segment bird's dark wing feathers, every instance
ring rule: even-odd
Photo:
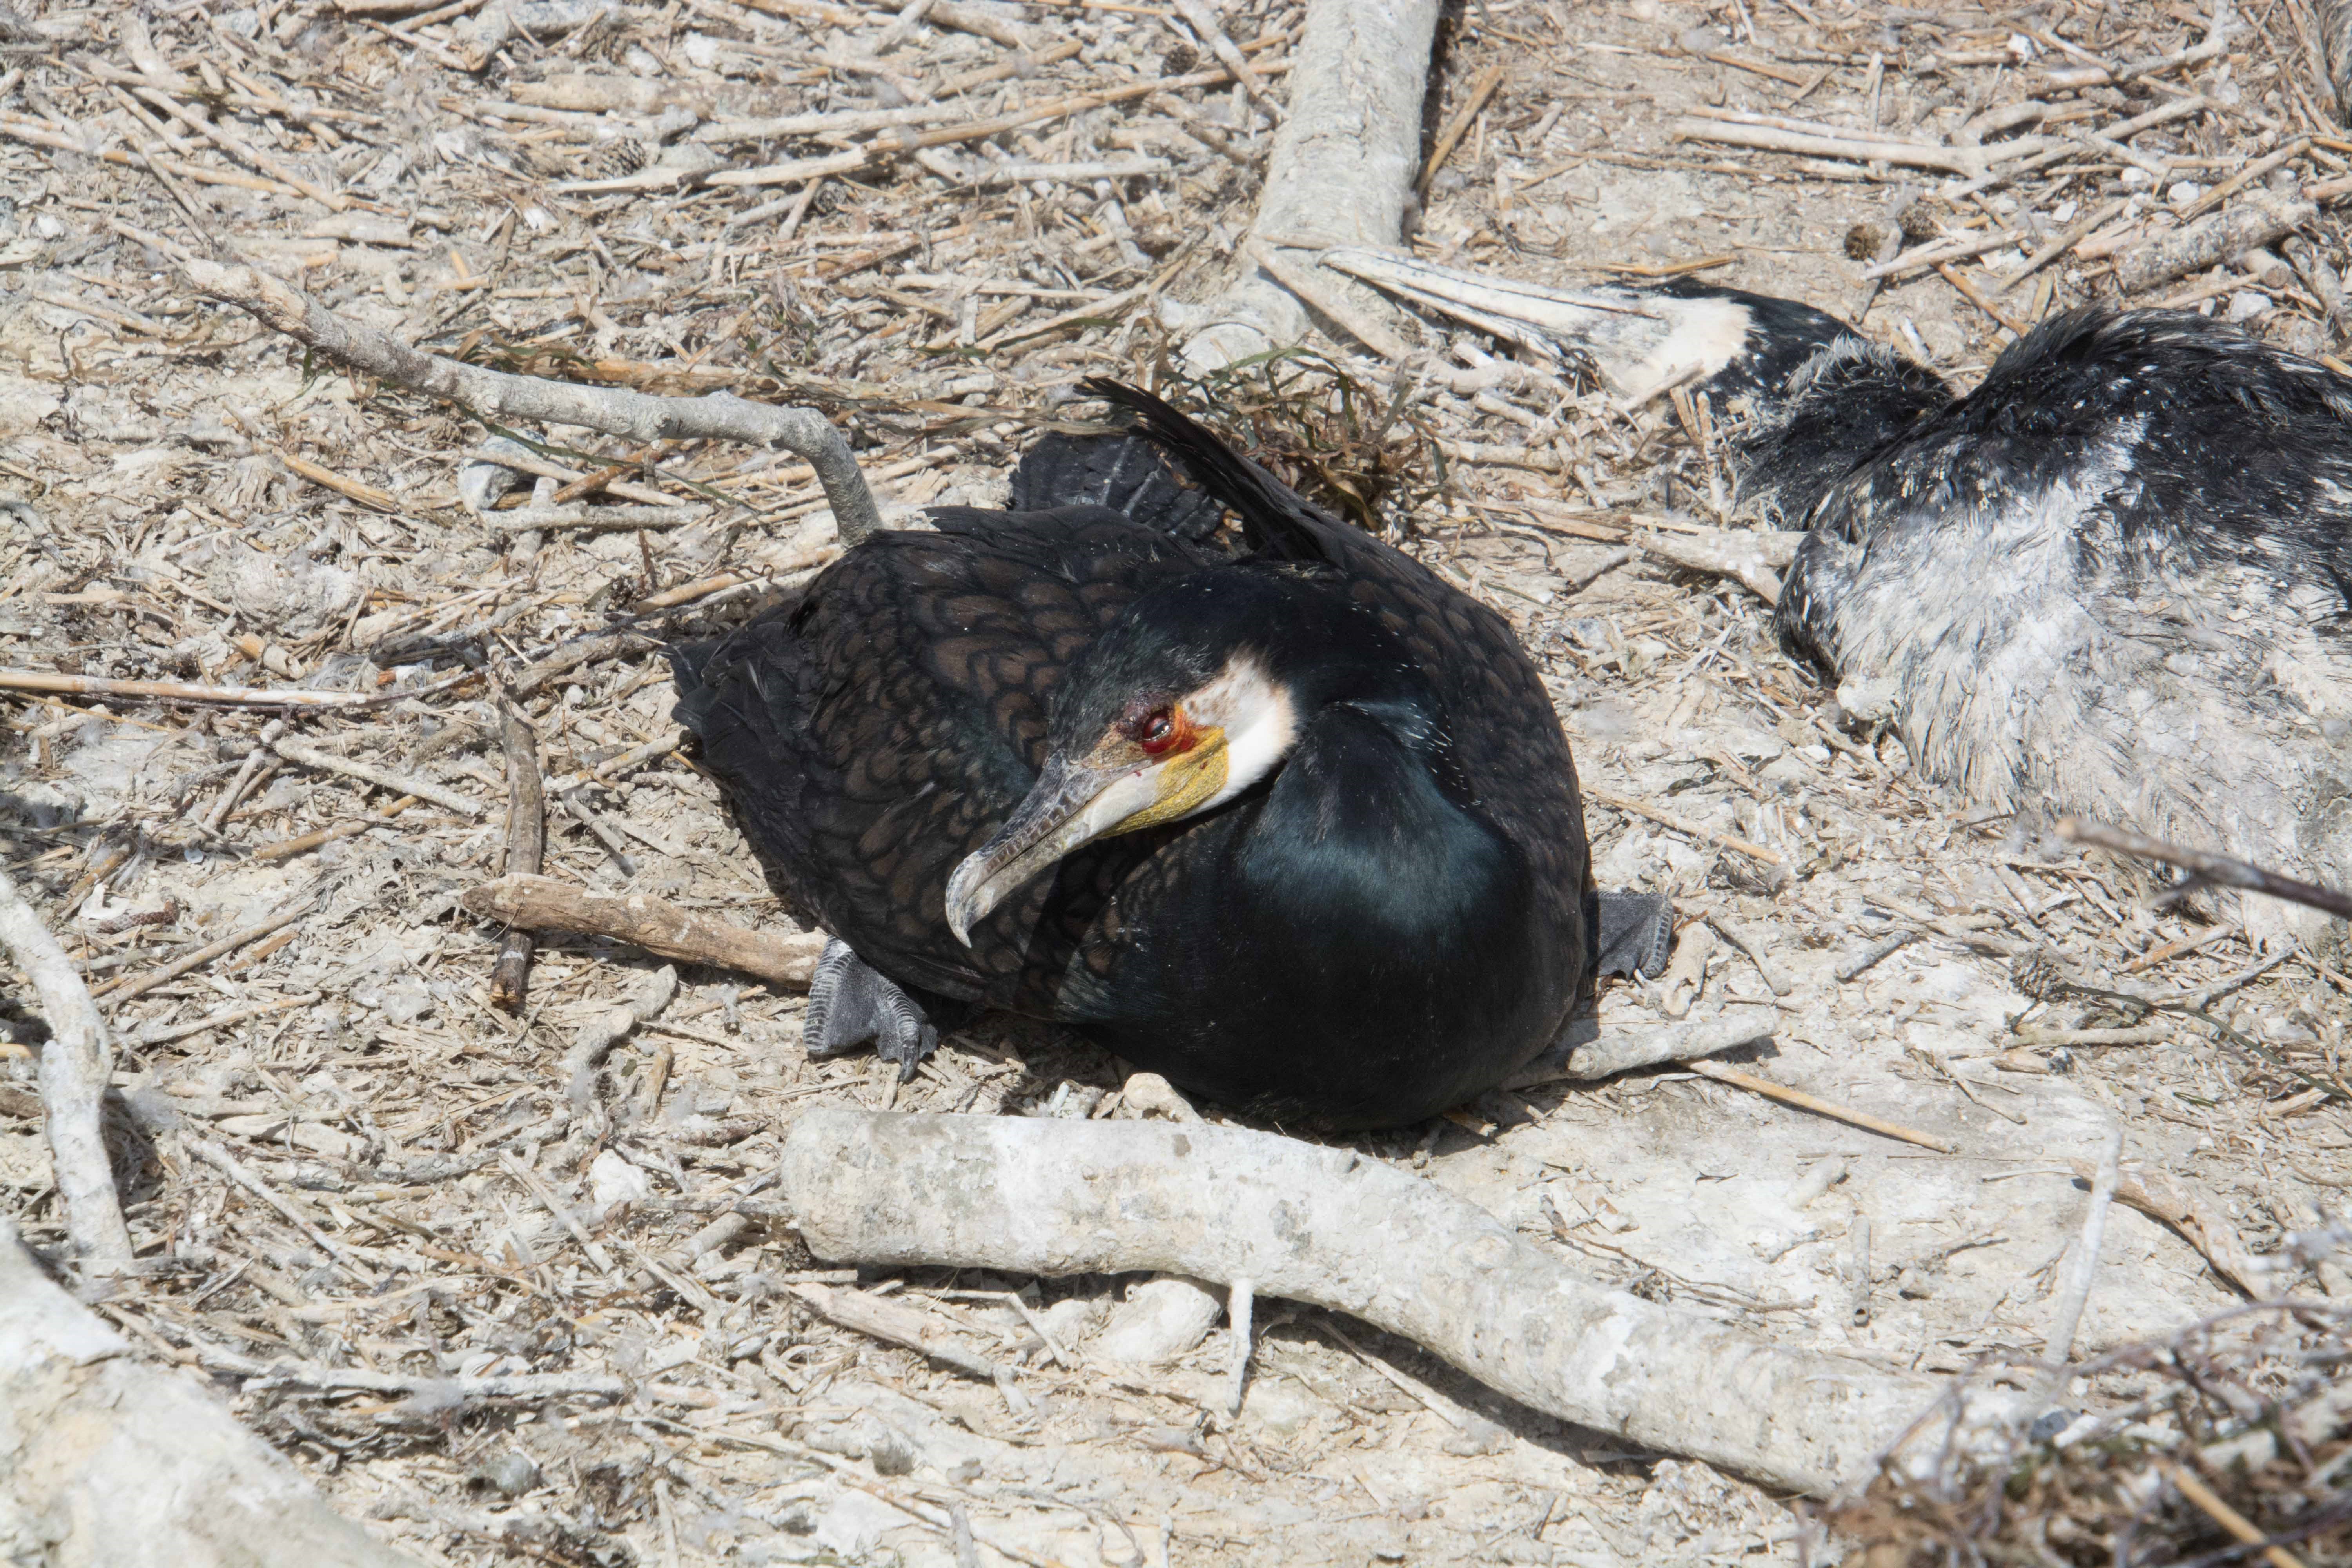
[[[1073,659],[1142,591],[1207,564],[1203,551],[1097,507],[1022,514],[940,509],[936,532],[881,533],[823,574],[800,601],[751,621],[720,641],[677,650],[680,720],[699,733],[705,763],[730,794],[739,822],[801,918],[823,925],[893,978],[953,998],[1008,1004],[1021,985],[1025,950],[1054,879],[1040,879],[984,922],[992,936],[966,951],[947,931],[940,900],[950,868],[987,837],[1028,790],[1045,751],[1047,702]],[[1066,868],[1064,879],[1092,874],[1087,862]]]
[[[1184,486],[1171,470],[1158,446],[1129,434],[1072,436],[1056,433],[1045,436],[1024,455],[1012,479],[1010,507],[1014,511],[1031,511],[1088,504],[1105,507],[1150,530],[1198,542],[1209,541],[1222,522],[1225,507],[1204,490]]]
[[[1911,498],[1935,505],[1993,496],[2029,498],[2081,475],[2088,454],[2118,446],[2125,467],[2106,499],[2117,544],[2134,560],[2163,570],[2290,549],[2318,571],[2352,569],[2352,384],[2319,364],[2276,350],[2240,331],[2187,313],[2151,310],[2116,313],[2088,308],[2053,317],[2009,348],[1973,393],[1909,431],[1856,476],[1868,481],[1848,502],[1884,508]]]
[[[1580,901],[1588,873],[1579,796],[1569,746],[1541,679],[1507,620],[1395,548],[1317,508],[1210,431],[1157,397],[1124,384],[1094,378],[1080,386],[1133,415],[1141,432],[1164,447],[1202,487],[1238,515],[1249,542],[1262,558],[1328,563],[1341,572],[1349,598],[1381,616],[1434,686],[1449,714],[1463,716],[1449,740],[1481,806],[1527,852],[1546,897]]]

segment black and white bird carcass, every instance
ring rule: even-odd
[[[1921,770],[1985,803],[2030,816],[2077,811],[2344,886],[2352,877],[2352,380],[2235,329],[2185,311],[2085,309],[2053,316],[2009,348],[1965,396],[1930,371],[1801,303],[1694,284],[1556,291],[1470,276],[1383,253],[1328,252],[1326,264],[1546,353],[1578,355],[1629,399],[1686,384],[1738,420],[1737,505],[1758,521],[1804,531],[1776,611],[1784,643],[1826,668],[1850,707],[1885,706]],[[2317,932],[2324,916],[2252,899],[2242,911],[2251,933]]]

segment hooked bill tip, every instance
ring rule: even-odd
[[[968,949],[971,946],[971,926],[987,912],[985,907],[979,907],[974,898],[974,863],[978,857],[973,855],[960,862],[951,874],[945,892],[944,911],[948,927],[958,942]]]

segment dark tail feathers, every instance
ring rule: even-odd
[[[1185,487],[1170,469],[1156,445],[1130,434],[1077,436],[1049,434],[1031,447],[1021,461],[1012,479],[1010,510],[1029,511],[1090,504],[1109,508],[1147,527],[1195,542],[1208,542],[1223,521],[1224,507],[1206,491]]]
[[[1323,512],[1227,444],[1223,438],[1156,396],[1134,387],[1101,377],[1080,382],[1079,391],[1103,398],[1134,417],[1136,428],[1176,459],[1182,468],[1212,496],[1240,516],[1250,545],[1263,555],[1287,560],[1326,560],[1323,540],[1328,531],[1346,531],[1347,525]]]

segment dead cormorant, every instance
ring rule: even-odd
[[[941,1010],[971,1003],[1065,1023],[1188,1090],[1266,1114],[1338,1126],[1391,1125],[1424,1117],[1490,1088],[1551,1041],[1609,950],[1653,966],[1664,942],[1660,900],[1593,895],[1570,752],[1538,676],[1503,619],[1393,548],[1328,516],[1161,401],[1117,384],[1087,384],[1137,418],[1142,437],[1046,437],[1019,468],[1011,511],[935,509],[932,531],[882,532],[849,551],[798,596],[720,639],[676,650],[680,715],[795,913],[834,934],[809,1005],[813,1052],[870,1040],[908,1070],[931,1046]],[[1248,542],[1238,555],[1211,541],[1228,507]],[[1177,483],[1163,451],[1201,488]]]
[[[1921,769],[1978,800],[2035,816],[2073,811],[2262,862],[2324,883],[2352,884],[2352,379],[2188,311],[2083,309],[2054,315],[2005,350],[1975,390],[1958,397],[1937,374],[1803,304],[1701,285],[1551,291],[1439,270],[1402,258],[1348,251],[1326,257],[1334,266],[1528,343],[1578,351],[1630,396],[1680,381],[1713,395],[1718,413],[1744,417],[1738,500],[1760,521],[1805,531],[1776,611],[1784,641],[1824,666],[1855,706],[1885,708]],[[2326,916],[2256,899],[2242,910],[2251,933],[2320,930]]]

